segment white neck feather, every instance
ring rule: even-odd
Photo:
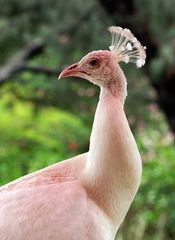
[[[97,108],[90,140],[90,146],[83,176],[84,180],[84,184],[90,197],[96,201],[97,203],[110,218],[111,220],[115,222],[115,227],[121,224],[136,193],[140,182],[141,174],[141,159],[134,139],[128,124],[123,108],[122,100],[114,95],[110,88],[105,87],[101,89],[100,99]]]
[[[127,95],[127,82],[124,74],[123,71],[117,63],[115,68],[114,66],[115,72],[114,70],[113,77],[114,79],[111,83],[110,81],[109,87],[108,87],[113,96],[120,100],[120,101],[123,106]],[[102,96],[102,91],[101,94]]]

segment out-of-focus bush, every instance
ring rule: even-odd
[[[0,185],[27,173],[64,159],[66,157],[70,157],[85,151],[88,145],[89,133],[88,129],[78,117],[52,107],[47,107],[39,109],[35,109],[35,106],[31,103],[27,103],[17,100],[14,96],[5,95],[0,102],[0,110],[1,114],[0,125],[0,132],[1,136],[0,141]]]
[[[174,220],[175,222],[175,196],[174,192],[175,180],[174,174],[175,164],[175,154],[172,136],[168,130],[163,117],[154,107],[153,111],[147,119],[145,126],[144,120],[140,125],[140,127],[137,131],[137,138],[136,138],[143,162],[143,173],[141,185],[138,193],[122,226],[116,239],[119,240],[142,240],[140,239],[149,240],[170,240],[175,239]]]

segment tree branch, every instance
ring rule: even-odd
[[[61,72],[61,69],[49,68],[50,67],[40,66],[35,66],[25,65],[23,69],[24,70],[25,70],[36,73],[41,73],[49,75],[58,75],[59,72]]]
[[[42,40],[35,40],[35,41],[31,43],[25,47],[19,52],[12,57],[5,65],[0,68],[0,84],[4,83],[7,80],[11,79],[14,75],[15,73],[27,70],[37,73],[42,73],[50,75],[54,75],[59,73],[61,69],[54,69],[46,67],[40,66],[28,66],[27,64],[27,60],[41,53],[46,43]],[[89,13],[90,13],[92,9],[90,8],[85,12],[87,13],[82,14],[78,20],[67,28],[68,29],[60,30],[57,35],[63,34],[65,32],[71,33],[75,31],[80,22],[86,21],[89,17]]]
[[[17,72],[19,72],[25,69],[27,60],[41,53],[45,44],[44,43],[43,41],[39,40],[35,40],[35,41],[31,43],[25,47],[19,52],[12,57],[9,62],[0,68],[0,83],[1,83],[11,78]]]

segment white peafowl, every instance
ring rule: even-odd
[[[61,72],[59,78],[74,76],[86,79],[93,83],[98,85],[101,89],[99,101],[96,111],[90,139],[89,151],[85,153],[20,178],[0,188],[0,240],[99,240],[113,240],[119,227],[123,221],[126,214],[135,196],[139,186],[141,178],[142,167],[141,160],[137,147],[126,118],[124,110],[124,104],[127,93],[127,84],[125,76],[118,63],[120,61],[136,63],[137,67],[144,65],[146,56],[145,49],[134,36],[129,29],[124,29],[120,27],[110,27],[109,30],[112,34],[112,44],[109,50],[101,50],[90,52],[77,63],[70,66]]]

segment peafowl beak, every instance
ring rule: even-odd
[[[58,79],[71,76],[80,76],[80,74],[85,73],[79,65],[78,63],[75,63],[71,65],[64,69],[60,74],[58,78]]]

